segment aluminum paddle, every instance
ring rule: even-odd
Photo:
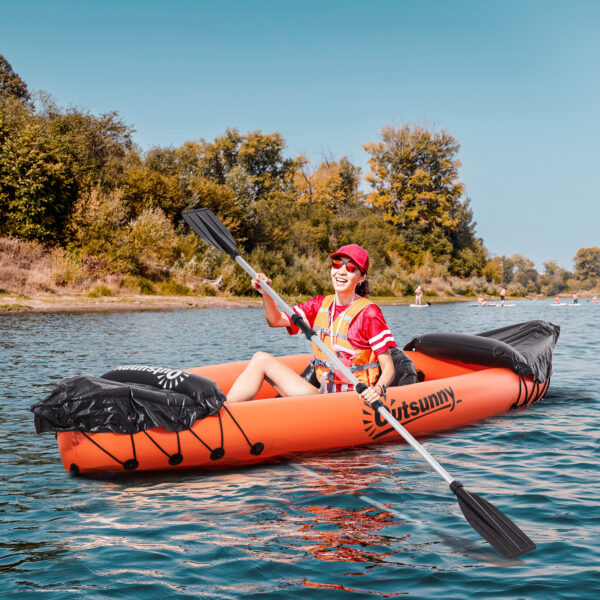
[[[382,402],[378,400],[371,405],[421,456],[446,482],[456,496],[460,509],[470,525],[501,554],[508,558],[514,558],[536,549],[535,543],[514,523],[503,513],[489,502],[477,495],[467,491],[460,482],[454,479],[406,429],[393,417]],[[214,214],[207,207],[181,213],[184,219],[199,237],[212,246],[226,253],[234,260],[255,280],[257,272],[243,259],[231,234]],[[263,281],[259,281],[260,286],[273,300],[278,308],[288,316],[291,322],[301,330],[309,340],[322,350],[328,357],[333,365],[352,383],[359,394],[367,388],[366,384],[359,381],[355,376],[324,343],[316,332],[296,313],[286,303],[272,288]]]

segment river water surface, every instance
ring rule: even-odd
[[[45,396],[60,378],[81,373],[98,375],[118,365],[134,363],[183,368],[248,358],[260,348],[281,355],[308,351],[306,341],[266,327],[260,309],[220,309],[161,312],[18,314],[0,316],[0,597],[54,600],[77,598],[163,599],[178,598],[469,598],[600,598],[600,368],[599,364],[600,306],[584,300],[579,307],[552,308],[548,302],[517,302],[515,307],[481,309],[464,304],[436,305],[423,309],[384,307],[384,313],[400,347],[419,334],[435,331],[474,333],[533,319],[546,319],[561,326],[551,386],[545,399],[524,411],[514,412],[424,440],[425,446],[452,475],[505,511],[537,544],[537,550],[517,560],[503,559],[468,526],[444,481],[404,443],[374,446],[221,473],[184,472],[95,479],[74,476],[64,471],[53,435],[35,436],[29,405]]]

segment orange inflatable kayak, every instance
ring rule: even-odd
[[[159,427],[133,434],[65,432],[56,434],[64,468],[81,474],[123,470],[137,462],[135,470],[210,469],[247,465],[298,452],[315,452],[347,447],[400,440],[399,435],[353,392],[277,398],[272,387],[265,383],[254,401],[224,406],[218,414],[198,421],[188,430],[174,433]],[[406,352],[417,369],[425,373],[425,381],[388,390],[385,404],[393,415],[416,437],[462,426],[511,409],[522,408],[541,399],[549,384],[534,384],[531,377],[523,378],[505,368],[485,368],[475,365],[454,364],[426,356],[417,352]],[[237,362],[197,368],[189,371],[211,378],[225,393],[247,362]],[[298,355],[280,358],[299,373],[309,364],[311,355]]]
[[[186,371],[143,366],[120,367],[100,377],[78,376],[62,380],[53,393],[30,408],[35,415],[37,433],[55,431],[64,469],[80,474],[181,469],[221,469],[249,465],[296,453],[312,453],[370,444],[402,441],[397,432],[353,391],[280,398],[269,384],[265,382],[253,401],[231,404],[223,403],[225,395],[248,361],[192,368]],[[560,328],[544,321],[532,321],[476,335],[456,334],[427,334],[411,341],[399,355],[415,376],[412,383],[388,388],[385,403],[390,413],[415,437],[457,428],[506,411],[524,408],[544,397],[550,382],[552,354]],[[298,373],[304,372],[312,356],[307,354],[279,358]],[[189,384],[191,380],[201,383],[201,395]],[[152,385],[146,379],[151,371]]]

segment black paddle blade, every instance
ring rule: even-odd
[[[451,490],[456,494],[461,511],[471,526],[500,553],[507,558],[513,558],[529,552],[536,548],[535,543],[514,523],[508,517],[486,500],[475,494],[468,492],[457,480],[450,485]]]
[[[235,259],[240,253],[237,248],[236,243],[231,234],[214,214],[207,207],[194,210],[182,212],[183,218],[191,227],[197,235],[209,244],[222,251],[228,254]]]

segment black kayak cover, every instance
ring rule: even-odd
[[[90,433],[112,432],[117,433],[133,433],[160,426],[170,431],[179,431],[187,429],[197,420],[218,413],[226,397],[215,383],[207,378],[177,370],[145,366],[125,366],[111,371],[101,377],[82,375],[62,379],[57,386],[45,399],[29,407],[34,414],[36,432],[84,431]],[[119,378],[123,381],[112,381]]]
[[[430,333],[415,338],[405,346],[404,350],[415,350],[432,357],[469,364],[509,368],[519,375],[531,375],[536,383],[543,383],[551,376],[553,351],[558,339],[560,331],[560,327],[544,320],[534,320],[489,331],[474,335],[454,333]]]

